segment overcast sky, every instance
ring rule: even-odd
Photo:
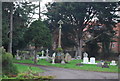
[[[52,2],[52,0],[41,0],[41,5],[40,3],[41,8],[41,12],[43,11],[47,11],[46,10],[45,4],[49,2]],[[32,17],[38,19],[39,18],[39,14],[38,16],[37,14]],[[35,12],[39,13],[39,9],[38,7],[35,11]],[[41,15],[42,19],[48,18],[45,16]],[[39,4],[38,0],[37,2],[33,2],[33,4]]]

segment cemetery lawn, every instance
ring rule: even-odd
[[[118,71],[118,66],[113,66],[109,65],[109,68],[107,68],[97,67],[96,65],[92,64],[85,64],[82,66],[76,66],[77,63],[81,63],[83,61],[81,60],[73,60],[68,63],[64,64],[64,65],[59,63],[53,64],[50,63],[43,59],[40,59],[42,60],[38,60],[40,61],[36,64],[41,65],[49,66],[58,67],[71,69],[84,70],[91,71],[104,72],[110,72],[117,73]],[[31,60],[14,60],[14,62],[19,63],[26,63],[33,64],[33,61]],[[95,62],[100,62],[98,61],[97,61]]]
[[[37,67],[27,66],[28,65],[15,64],[15,65],[17,68],[19,73],[28,72],[30,70],[32,70],[34,72],[43,72],[45,71]]]

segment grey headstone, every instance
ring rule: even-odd
[[[102,67],[102,63],[97,63],[97,67]]]
[[[68,62],[72,60],[72,58],[70,54],[68,53],[66,53],[65,57],[65,61]]]

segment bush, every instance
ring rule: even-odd
[[[30,52],[28,51],[19,51],[20,54],[28,54]]]
[[[37,52],[37,55],[41,56],[43,54],[41,52]]]
[[[29,71],[24,73],[20,73],[16,76],[13,76],[9,77],[5,75],[4,74],[3,79],[36,79],[45,80],[49,80],[55,78],[52,76],[39,76],[41,75],[37,72]]]
[[[18,71],[16,66],[14,65],[12,60],[13,58],[12,54],[5,52],[3,52],[2,55],[2,66],[3,68],[2,69],[3,75],[11,76],[12,75],[17,75]]]
[[[58,52],[62,52],[63,50],[63,49],[59,47],[56,49]]]

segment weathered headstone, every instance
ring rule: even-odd
[[[15,51],[17,52],[16,57],[17,60],[20,60],[21,59],[19,55],[19,50]]]
[[[100,62],[101,63],[97,63],[97,67],[102,67],[102,63]]]
[[[56,53],[53,53],[52,58],[52,64],[55,64],[55,59]]]
[[[48,57],[48,54],[49,50],[47,48],[46,53],[46,57]]]
[[[104,65],[104,61],[103,60],[99,61],[103,64],[101,65]]]
[[[102,68],[109,68],[108,63],[105,62],[103,66],[102,64]]]
[[[65,57],[65,61],[68,62],[72,60],[72,58],[70,54],[68,53],[66,53]]]
[[[110,64],[111,65],[117,65],[115,61],[116,60],[112,60]]]
[[[37,55],[37,62],[39,59],[39,55]]]

